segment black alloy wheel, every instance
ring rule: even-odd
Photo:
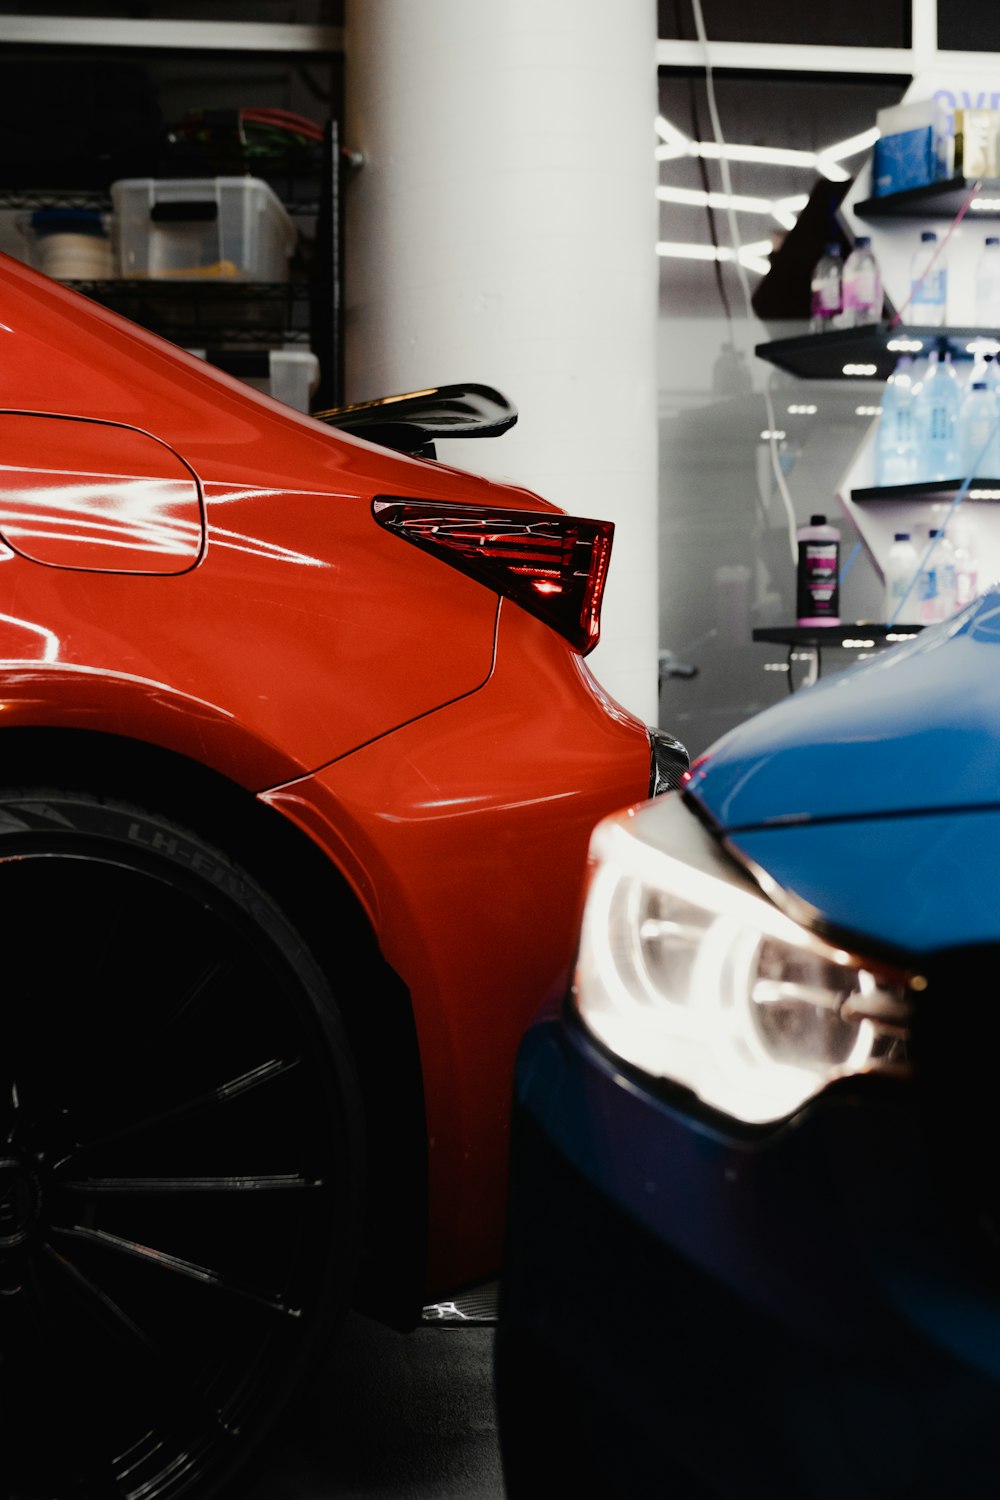
[[[207,1500],[243,1470],[332,1336],[350,1297],[360,1218],[360,1109],[348,1049],[326,983],[277,906],[236,865],[188,831],[139,809],[82,793],[0,791],[0,906],[6,937],[6,972],[0,1024],[0,1495],[15,1500]]]

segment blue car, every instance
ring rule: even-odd
[[[601,822],[593,836],[575,979],[523,1039],[517,1066],[507,1244],[495,1351],[498,1421],[508,1500],[555,1494],[686,1500],[996,1500],[1000,1480],[1000,592],[989,592],[946,623],[791,697],[730,732],[690,768],[684,788]]]

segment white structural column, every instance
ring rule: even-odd
[[[442,460],[526,486],[572,513],[615,521],[616,537],[602,619],[602,641],[588,662],[609,695],[650,723],[656,723],[658,662],[656,342],[657,308],[655,117],[657,112],[655,0],[503,0],[347,0],[345,33],[347,108],[345,144],[363,154],[364,164],[347,185],[345,277],[346,400],[354,401],[451,382],[481,382],[499,387],[519,408],[518,425],[499,439],[441,443]]]

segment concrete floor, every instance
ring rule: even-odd
[[[360,1317],[352,1317],[334,1357],[243,1500],[502,1500],[503,1492],[492,1387],[493,1330],[490,1326],[424,1327],[402,1336]]]

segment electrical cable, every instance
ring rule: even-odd
[[[711,242],[717,253],[721,249],[717,231],[715,210],[710,201],[710,183],[706,159],[700,154],[696,157],[702,188],[706,197],[706,214]],[[733,322],[732,311],[725,285],[725,278],[721,260],[718,253],[713,262],[714,273],[719,296],[727,322],[731,331]],[[698,106],[695,76],[691,74],[688,78],[688,90],[692,138],[699,141],[702,137],[701,121]],[[681,0],[675,0],[674,8],[678,33],[683,35]]]
[[[726,144],[721,126],[715,93],[713,73],[708,41],[700,0],[691,0],[697,34],[705,55],[706,90],[715,141],[720,150],[719,166],[724,190],[730,200],[727,206],[727,213],[736,269],[744,298],[748,320],[754,316],[746,268],[741,258],[742,244],[739,234],[735,211],[732,205],[732,188],[728,161],[724,149]],[[781,469],[776,439],[777,424],[769,387],[765,385],[763,392],[767,414],[767,429],[772,471],[778,491],[786,513],[789,543],[793,567],[797,565],[798,551],[796,532],[797,524],[794,507],[784,474]]]

